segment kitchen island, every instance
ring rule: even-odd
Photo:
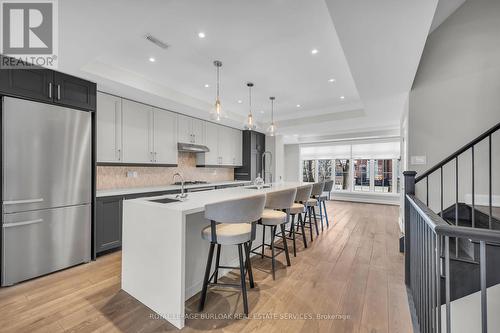
[[[191,193],[182,201],[175,201],[175,195],[125,200],[123,204],[122,284],[122,289],[178,328],[184,327],[185,301],[201,290],[206,261],[208,255],[209,243],[201,239],[201,230],[210,223],[204,216],[204,205],[227,200],[249,197],[259,193],[267,193],[299,186],[305,183],[294,182],[288,183],[274,184],[270,187],[259,189],[249,186]],[[221,265],[237,266],[238,259],[236,247],[228,246],[221,253]],[[261,240],[259,229],[255,243],[260,244]],[[220,270],[220,274],[224,275],[228,272]],[[153,200],[160,200],[165,202],[158,202]]]

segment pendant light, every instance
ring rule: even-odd
[[[222,112],[220,98],[220,69],[222,66],[222,62],[216,59],[213,63],[216,68],[216,100],[214,105],[214,109],[211,117],[217,121],[220,121],[222,117]]]
[[[275,135],[276,127],[274,121],[274,105],[275,97],[269,97],[269,98],[271,101],[271,121],[270,125],[267,130],[267,132],[269,136],[273,136]]]
[[[248,81],[247,86],[249,89],[249,113],[247,119],[247,121],[245,125],[245,129],[250,130],[255,130],[256,128],[256,126],[253,119],[252,108],[252,99],[251,91],[254,84]]]

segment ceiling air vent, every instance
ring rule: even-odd
[[[167,49],[169,46],[169,45],[155,37],[149,34],[148,33],[145,37],[147,40],[153,43],[159,47],[163,49]]]

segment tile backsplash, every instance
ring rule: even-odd
[[[198,180],[212,182],[234,180],[234,168],[196,168],[196,155],[193,153],[188,153],[180,152],[178,156],[178,167],[145,167],[123,166],[97,166],[97,190],[101,190],[136,187],[144,187],[168,185],[173,183],[172,177],[175,172],[181,173],[185,180]],[[127,177],[128,172],[137,172],[137,177]]]

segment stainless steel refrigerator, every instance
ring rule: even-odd
[[[81,263],[90,261],[91,247],[91,116],[89,112],[14,98],[4,97],[2,103],[2,233],[1,286],[9,285]]]

